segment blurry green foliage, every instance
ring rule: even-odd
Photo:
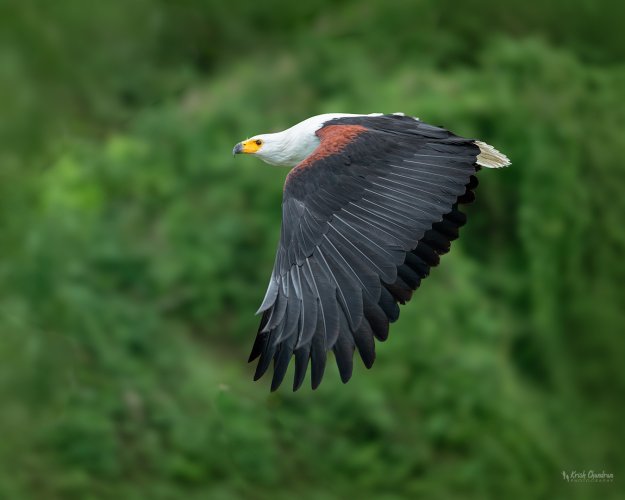
[[[2,101],[0,191],[0,499],[325,498],[621,498],[619,471],[625,470],[623,416],[625,340],[624,196],[625,56],[619,34],[622,7],[606,2],[429,2],[226,2],[208,1],[63,2],[25,0],[0,4],[0,97]],[[331,363],[320,390],[269,394],[266,381],[253,384],[246,358],[257,326],[254,312],[265,290],[278,237],[283,170],[229,155],[234,143],[252,134],[282,129],[310,115],[330,111],[401,111],[496,145],[514,161],[510,170],[481,173],[481,186],[460,240],[406,307],[370,372],[358,367],[351,383],[343,387]],[[562,469],[614,472],[614,484],[570,484],[562,480]]]

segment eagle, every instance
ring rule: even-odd
[[[403,113],[383,114],[328,113],[309,118],[281,132],[256,135],[235,145],[232,154],[251,154],[272,165],[290,167],[283,189],[281,234],[273,269],[265,296],[257,313],[262,316],[249,361],[258,360],[253,380],[259,380],[274,361],[271,391],[275,391],[283,381],[291,358],[295,358],[293,390],[300,389],[310,363],[312,390],[316,389],[322,380],[329,351],[333,351],[341,380],[345,383],[352,377],[354,350],[358,352],[365,366],[370,369],[375,359],[375,340],[386,341],[390,324],[399,318],[399,304],[405,304],[457,237],[467,218],[459,206],[472,202],[478,182],[476,176],[481,167],[498,168],[510,165],[508,158],[493,147],[478,140],[460,137],[440,126],[433,126]]]

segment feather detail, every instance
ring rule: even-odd
[[[511,163],[507,156],[496,149],[492,146],[481,141],[475,141],[475,144],[480,148],[480,152],[477,158],[477,164],[487,168],[500,168],[509,166]]]

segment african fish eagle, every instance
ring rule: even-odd
[[[511,164],[506,156],[484,142],[460,137],[443,128],[430,125],[401,113],[368,115],[331,113],[309,118],[281,132],[257,135],[235,145],[232,154],[252,154],[272,165],[292,167],[286,178],[283,194],[281,235],[273,270],[265,297],[258,311],[263,315],[249,361],[259,358],[254,379],[260,379],[274,359],[274,368],[271,390],[276,390],[283,380],[291,357],[295,356],[294,391],[302,385],[310,361],[312,389],[317,388],[323,376],[328,351],[333,350],[342,382],[347,382],[352,374],[353,354],[356,347],[366,367],[371,368],[375,358],[375,340],[387,340],[390,323],[399,319],[399,303],[404,304],[445,253],[467,219],[458,206],[473,201],[477,180],[475,176],[480,167],[499,168]]]

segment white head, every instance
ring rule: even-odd
[[[349,114],[337,113],[330,113],[311,117],[281,132],[269,134],[261,134],[252,137],[235,145],[233,155],[242,153],[255,155],[267,163],[274,165],[293,167],[310,155],[319,144],[319,139],[315,133],[326,122],[334,118],[345,116],[358,116]]]
[[[308,156],[315,148],[317,144],[309,145],[311,141],[309,136],[289,133],[289,130],[278,133],[257,135],[239,143],[233,148],[233,154],[252,154],[258,157],[267,163],[279,166],[294,166]],[[315,139],[317,138],[312,134]]]
[[[315,130],[306,129],[295,126],[282,132],[256,135],[235,145],[233,150],[233,154],[238,154],[242,153],[255,155],[267,163],[279,166],[294,166],[303,160],[312,153],[319,143],[319,140],[315,134]]]

